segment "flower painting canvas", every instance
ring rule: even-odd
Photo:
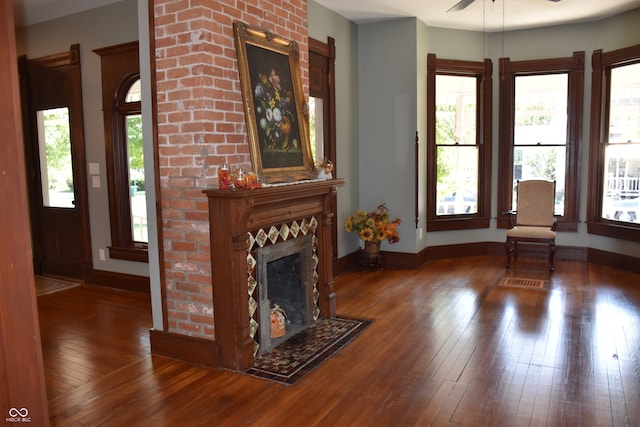
[[[268,168],[303,165],[300,135],[296,112],[297,108],[293,94],[291,76],[289,70],[287,57],[253,45],[247,45],[247,55],[249,63],[251,86],[253,90],[254,112],[258,125],[257,129],[263,167]]]
[[[297,43],[283,39],[263,30],[253,29],[241,23],[235,23],[234,28],[248,137],[254,172],[266,183],[295,181],[311,178],[315,176],[309,141],[307,119],[303,113],[304,95],[301,86]]]

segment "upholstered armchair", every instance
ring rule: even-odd
[[[548,244],[549,251],[548,266],[550,272],[554,270],[555,241],[556,235],[557,219],[554,215],[556,181],[534,180],[517,181],[517,211],[511,211],[505,212],[509,219],[509,228],[506,233],[505,249],[507,257],[507,269],[511,264],[511,254],[513,253],[515,262],[517,259],[517,249],[518,243]]]

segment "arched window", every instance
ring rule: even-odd
[[[121,198],[129,200],[128,218],[123,218],[122,225],[124,229],[122,233],[127,244],[148,244],[146,203],[144,196],[145,187],[144,174],[144,158],[142,125],[140,79],[138,75],[132,75],[123,82],[117,95],[115,109],[115,120],[114,145],[118,158],[117,162],[119,166],[116,174],[120,181],[117,191],[122,192]],[[131,223],[126,224],[126,219]]]
[[[146,209],[143,141],[141,103],[142,103],[137,42],[101,49],[96,51],[102,58],[102,88],[109,202],[109,206],[111,233],[110,258],[146,262],[148,258],[147,214]]]

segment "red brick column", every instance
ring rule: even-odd
[[[207,199],[202,190],[217,186],[216,167],[224,163],[249,168],[250,160],[235,49],[232,23],[237,20],[266,29],[285,38],[296,41],[300,49],[300,64],[304,93],[308,94],[307,0],[250,0],[242,2],[229,1],[153,0],[157,94],[157,108],[160,192],[158,196],[162,211],[161,223],[164,240],[160,243],[164,258],[166,317],[170,332],[215,340],[212,288],[217,280],[211,277],[208,213]]]

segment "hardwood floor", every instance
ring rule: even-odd
[[[373,324],[350,344],[294,385],[287,386],[232,371],[206,369],[149,354],[150,303],[146,295],[86,286],[38,297],[51,425],[156,426],[316,426],[614,426],[639,425],[640,386],[640,276],[601,265],[559,260],[551,277],[547,274],[545,260],[519,260],[505,273],[503,257],[486,256],[428,262],[418,270],[387,270],[373,273],[349,272],[336,278],[338,315],[374,319]],[[550,279],[550,290],[517,289],[495,286],[505,274]]]

